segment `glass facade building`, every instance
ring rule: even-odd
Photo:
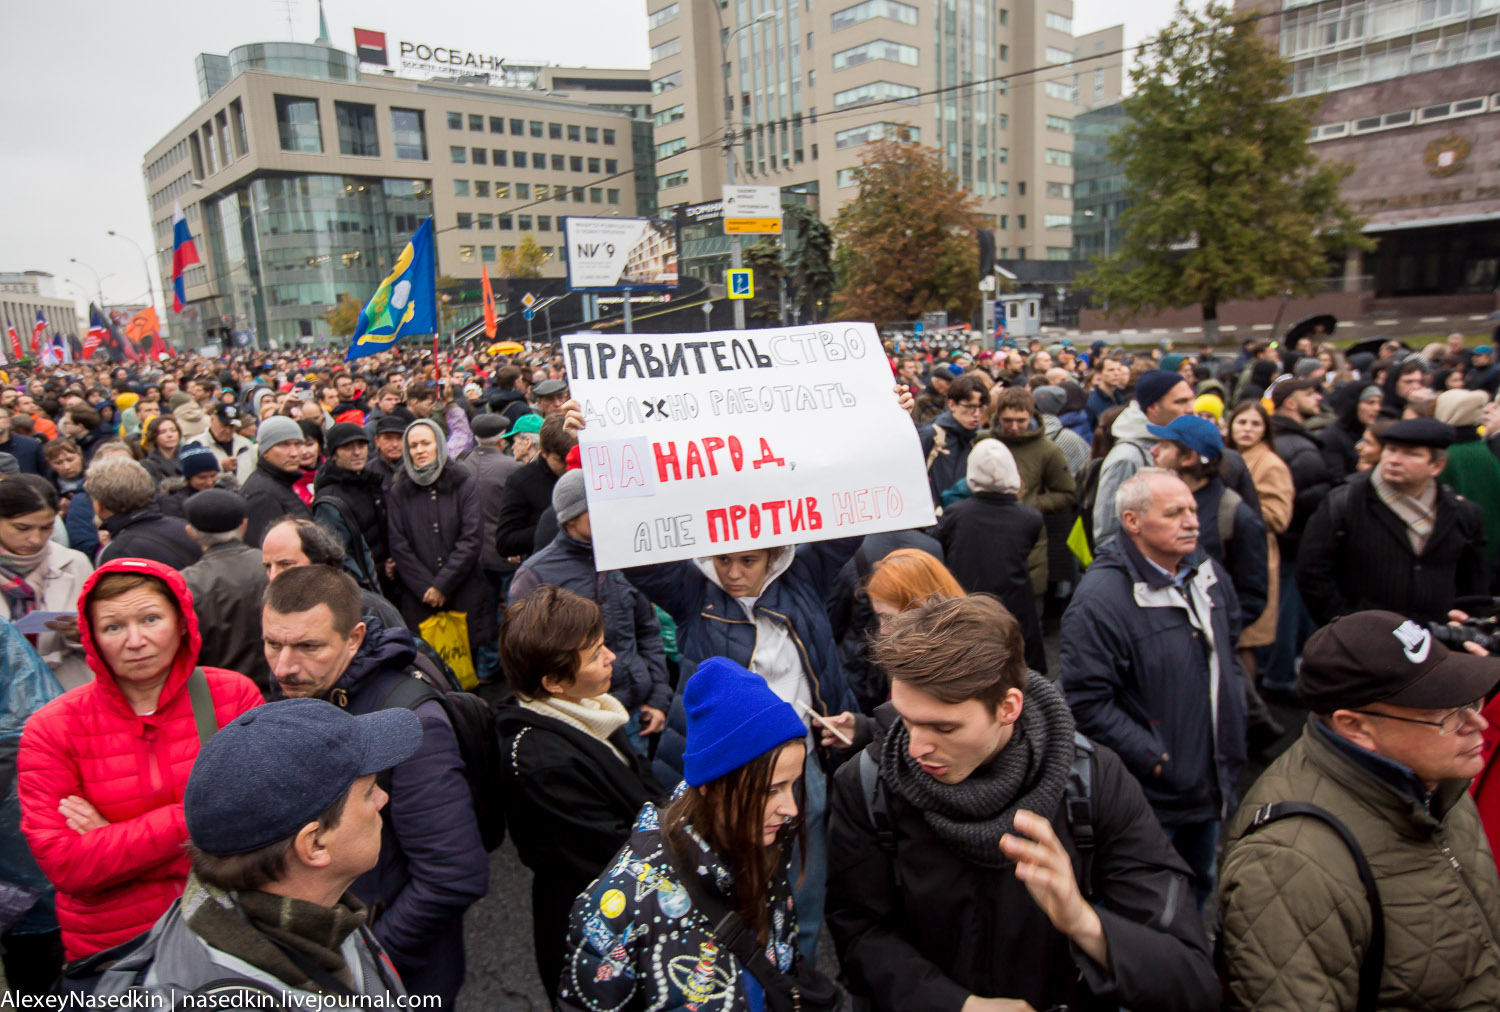
[[[1125,208],[1123,170],[1110,154],[1110,142],[1124,124],[1123,104],[1115,103],[1079,114],[1072,119],[1074,139],[1073,162],[1073,259],[1086,260],[1112,252],[1119,239],[1119,218]]]

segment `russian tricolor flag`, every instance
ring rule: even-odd
[[[173,220],[173,282],[174,286],[173,311],[180,314],[185,307],[185,288],[183,277],[186,269],[201,262],[179,201],[175,201]]]

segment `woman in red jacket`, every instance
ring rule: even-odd
[[[190,592],[178,571],[149,560],[126,558],[107,563],[86,579],[78,602],[80,639],[95,680],[69,691],[37,712],[24,727],[17,758],[22,830],[40,867],[57,889],[57,911],[66,957],[71,960],[114,946],[147,930],[183,890],[189,866],[182,797],[200,743],[188,682],[197,664],[201,640]],[[226,669],[204,668],[217,727],[262,702],[251,680]]]

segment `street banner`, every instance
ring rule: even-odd
[[[675,221],[660,219],[566,216],[563,220],[567,253],[568,286],[570,291],[669,290],[678,285],[678,235]]]
[[[575,334],[562,340],[570,390],[587,420],[579,435],[596,565],[601,570],[927,526],[935,519],[916,428],[897,404],[891,372],[872,323],[832,323],[792,328],[669,335]]]

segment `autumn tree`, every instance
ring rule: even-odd
[[[1124,169],[1126,204],[1112,252],[1081,283],[1118,312],[1201,306],[1205,342],[1217,342],[1219,305],[1228,300],[1266,298],[1288,289],[1303,295],[1328,269],[1329,257],[1369,243],[1360,233],[1362,222],[1340,197],[1340,184],[1353,167],[1320,161],[1307,142],[1319,98],[1288,98],[1289,65],[1257,34],[1256,22],[1237,17],[1228,6],[1211,2],[1200,12],[1179,2],[1173,23],[1147,45],[1146,55],[1131,72],[1134,93],[1124,100],[1125,124],[1112,143],[1112,155]]]
[[[517,247],[513,249],[502,249],[498,258],[496,276],[500,278],[515,279],[538,278],[542,277],[542,268],[548,256],[529,233],[523,235]]]
[[[331,336],[338,337],[346,337],[355,333],[363,304],[352,297],[349,292],[339,293],[337,304],[324,310],[318,317],[327,324]]]
[[[979,203],[944,166],[938,150],[899,139],[885,139],[868,145],[854,174],[860,194],[838,212],[832,227],[837,243],[835,261],[840,286],[834,298],[839,318],[881,321],[909,320],[931,311],[946,311],[957,318],[969,318],[978,304],[975,211]]]

